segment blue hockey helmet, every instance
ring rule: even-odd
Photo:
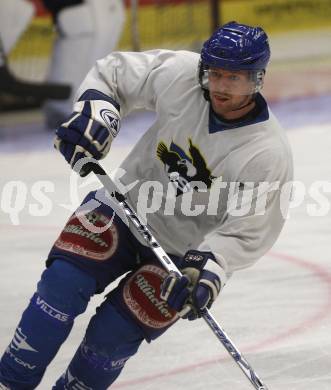
[[[217,29],[207,41],[203,45],[201,53],[201,62],[203,66],[220,68],[232,70],[245,70],[258,71],[265,70],[270,58],[270,50],[267,35],[261,27],[253,27],[238,23],[233,21],[228,23]]]
[[[233,71],[239,71],[244,70],[249,71],[250,77],[255,86],[251,93],[259,92],[263,86],[265,70],[270,58],[270,50],[267,35],[261,27],[253,27],[232,21],[224,25],[215,31],[212,35],[203,45],[201,52],[198,74],[199,82],[205,93],[205,96],[208,101],[208,77],[206,73],[210,67],[220,68]]]

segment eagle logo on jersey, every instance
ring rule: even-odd
[[[160,142],[157,147],[157,156],[164,164],[170,181],[176,183],[177,191],[176,197],[184,193],[192,190],[190,182],[195,181],[199,181],[204,183],[208,189],[212,186],[212,182],[216,177],[211,175],[211,170],[209,169],[205,160],[197,146],[193,145],[192,141],[189,137],[188,141],[189,145],[188,154],[179,146],[173,142],[171,144],[169,149],[164,142]]]

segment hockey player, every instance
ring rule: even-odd
[[[7,57],[11,51],[15,46],[33,18],[36,10],[32,2],[25,0],[2,0],[0,3],[0,110],[13,109],[27,109],[33,107],[39,107],[47,99],[59,100],[63,99],[67,99],[71,92],[70,86],[65,84],[58,83],[40,82],[26,80],[13,74],[8,63]]]
[[[121,36],[125,20],[125,12],[123,0],[43,0],[44,4],[52,14],[58,34],[54,45],[48,78],[48,82],[65,83],[71,85],[73,92],[69,98],[62,101],[50,100],[43,106],[47,125],[53,130],[60,125],[72,111],[74,95],[88,71],[98,59],[102,58],[115,49]]]
[[[117,378],[127,360],[135,354],[144,339],[149,342],[158,337],[180,317],[196,319],[203,308],[211,306],[233,272],[252,265],[271,248],[281,231],[284,221],[279,190],[261,190],[260,183],[278,183],[279,188],[292,179],[292,157],[285,134],[260,93],[270,55],[267,36],[261,28],[231,22],[218,29],[204,44],[200,55],[185,51],[158,50],[140,53],[116,52],[99,61],[86,77],[80,88],[72,116],[57,131],[56,146],[72,167],[81,157],[93,155],[98,160],[108,153],[112,141],[118,132],[121,118],[136,109],[155,110],[156,119],[122,164],[125,174],[121,179],[122,184],[131,188],[127,195],[130,203],[139,209],[139,202],[150,195],[150,189],[154,187],[152,202],[155,212],[148,214],[148,223],[157,239],[185,274],[178,279],[166,274],[155,258],[150,248],[143,245],[133,227],[128,227],[117,214],[112,222],[113,213],[107,202],[101,202],[102,192],[89,193],[79,213],[73,214],[51,250],[36,291],[22,317],[12,341],[2,358],[0,366],[0,382],[11,390],[32,389],[38,385],[47,367],[70,332],[75,318],[85,310],[92,295],[102,292],[113,280],[127,273],[108,295],[91,320],[83,340],[63,376],[58,379],[53,389],[107,389]],[[232,206],[234,198],[250,206],[245,213]],[[96,209],[88,209],[87,203],[93,199]],[[80,217],[85,206],[85,221]]]

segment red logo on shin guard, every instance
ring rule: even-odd
[[[124,300],[128,308],[141,323],[150,327],[158,329],[168,326],[178,318],[176,311],[172,310],[160,297],[160,286],[167,274],[166,270],[154,265],[145,265],[129,278],[124,287],[123,294]]]
[[[113,223],[110,224],[110,218],[99,213],[95,212],[89,212],[86,217],[90,223],[99,228],[109,225],[111,226],[102,233],[96,233],[85,228],[75,214],[72,215],[60,236],[54,244],[58,248],[93,260],[102,261],[106,260],[112,256],[116,250],[118,245],[118,232],[116,227]]]

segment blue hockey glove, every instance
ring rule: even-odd
[[[69,120],[61,125],[56,131],[56,136],[54,144],[55,148],[61,152],[72,168],[80,158],[87,157],[92,157],[98,160],[103,158],[107,155],[112,141],[118,133],[120,125],[120,109],[119,104],[110,97],[97,90],[89,89],[81,96],[74,106],[74,113],[70,116]],[[83,169],[79,172],[81,176],[86,176],[89,172],[88,166],[83,166]]]
[[[183,275],[181,278],[171,272],[163,282],[161,288],[161,298],[166,301],[169,306],[178,312],[179,316],[191,320],[201,317],[201,311],[210,307],[217,297],[222,287],[222,280],[225,275],[223,270],[216,260],[214,256],[211,252],[202,252],[194,250],[190,250],[184,256],[179,266]]]

